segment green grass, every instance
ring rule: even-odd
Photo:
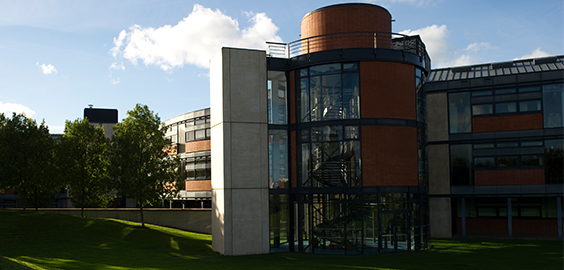
[[[421,252],[386,255],[344,256],[285,253],[231,257],[221,256],[211,250],[211,236],[151,225],[144,229],[137,223],[108,219],[93,219],[39,212],[0,211],[0,269],[199,269],[379,269],[563,269],[563,257],[564,247],[561,241],[469,239],[465,240],[455,239],[432,240],[432,250]]]

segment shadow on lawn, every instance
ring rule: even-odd
[[[554,269],[561,269],[563,249],[561,241],[538,241],[479,239],[438,239],[431,242],[434,248],[428,251],[388,255],[336,256],[288,253],[230,257],[222,256],[211,250],[211,236],[192,233],[174,229],[148,225],[148,228],[141,228],[139,224],[131,222],[105,219],[89,219],[71,216],[30,212],[24,214],[11,211],[0,211],[0,240],[0,255],[14,260],[44,268],[81,269],[125,268],[162,269],[289,269],[293,268],[322,269]]]

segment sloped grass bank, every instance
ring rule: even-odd
[[[562,269],[564,248],[562,241],[542,241],[475,239],[462,240],[456,239],[432,240],[433,249],[423,252],[369,256],[337,256],[285,253],[232,257],[222,256],[211,250],[211,236],[151,225],[144,229],[137,223],[108,219],[92,219],[63,215],[30,211],[26,212],[5,210],[0,212],[0,269],[199,269],[374,269]]]

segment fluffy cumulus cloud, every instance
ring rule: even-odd
[[[157,28],[135,25],[126,30],[122,30],[117,38],[114,38],[114,46],[109,52],[116,58],[123,57],[135,65],[140,61],[147,65],[155,65],[166,71],[188,64],[192,64],[204,68],[209,68],[209,59],[223,47],[238,47],[260,49],[266,49],[265,41],[281,42],[281,38],[276,35],[278,28],[266,14],[249,12],[245,14],[250,17],[249,21],[251,26],[245,29],[240,29],[237,20],[230,17],[217,10],[213,10],[196,4],[190,14],[174,26],[168,25]]]
[[[475,64],[481,62],[482,60],[478,55],[479,51],[496,49],[490,44],[485,42],[481,42],[469,44],[465,49],[457,49],[448,42],[448,37],[449,33],[446,25],[437,26],[437,25],[430,26],[415,30],[405,30],[399,33],[407,35],[419,35],[425,44],[432,61],[433,68],[438,68],[452,66],[459,66]]]
[[[50,74],[57,73],[57,71],[55,67],[53,65],[49,64],[42,64],[40,65],[38,61],[36,64],[36,65],[40,67],[43,73],[44,74],[48,75]]]
[[[0,113],[4,113],[6,116],[10,116],[13,112],[14,113],[18,114],[23,113],[28,117],[34,117],[32,116],[36,114],[36,112],[25,106],[20,104],[12,103],[4,103],[0,102]]]
[[[528,54],[514,60],[523,59],[528,59],[533,58],[546,57],[551,56],[548,52],[542,51],[540,47],[536,49],[532,52],[533,53]]]

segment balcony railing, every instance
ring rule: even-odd
[[[397,33],[379,32],[348,32],[315,36],[302,39],[288,43],[267,42],[268,47],[267,54],[270,57],[285,58],[291,58],[303,55],[326,50],[354,48],[376,48],[391,49],[401,51],[409,52],[420,56],[424,62],[426,69],[430,70],[430,59],[428,55],[424,44],[418,35],[414,36],[409,36]]]

